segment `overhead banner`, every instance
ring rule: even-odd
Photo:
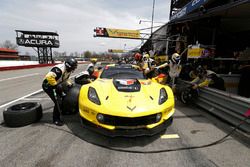
[[[142,38],[140,36],[140,32],[139,30],[135,30],[119,29],[114,29],[108,28],[96,27],[98,28],[94,29],[95,35],[93,36],[98,37],[102,37],[119,38],[125,38],[134,39],[138,39]]]
[[[108,52],[115,53],[124,53],[124,50],[116,49],[108,49]]]

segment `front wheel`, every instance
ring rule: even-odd
[[[180,93],[180,101],[184,104],[189,104],[193,102],[195,98],[197,98],[198,95],[197,90],[195,90],[190,87],[188,88],[187,88]]]
[[[78,100],[80,89],[81,86],[79,85],[75,85],[74,87],[70,88],[65,97],[63,98],[62,103],[62,114],[65,115],[69,115],[78,113]]]

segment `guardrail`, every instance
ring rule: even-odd
[[[238,125],[245,117],[244,115],[250,107],[250,99],[245,98],[225,92],[214,89],[208,88],[201,88],[199,91],[199,96],[197,100],[196,99],[196,104],[200,107],[213,114],[233,125]],[[246,123],[240,126],[240,129],[248,133],[250,133],[250,120],[248,119]]]

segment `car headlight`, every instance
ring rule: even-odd
[[[160,105],[164,103],[168,98],[168,96],[166,90],[163,88],[160,89],[160,94],[158,104]]]
[[[101,103],[98,96],[96,91],[93,87],[89,87],[88,92],[88,99],[92,102],[98,105],[102,104]]]

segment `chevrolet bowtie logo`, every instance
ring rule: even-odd
[[[135,106],[132,108],[128,106],[126,107],[131,111],[132,111],[137,107]]]

